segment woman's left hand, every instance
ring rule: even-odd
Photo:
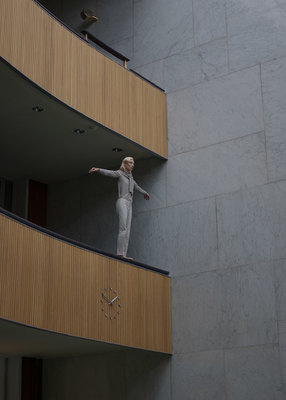
[[[93,172],[98,172],[99,170],[100,169],[96,167],[92,167],[88,172],[90,174],[95,173]]]
[[[150,200],[150,196],[147,192],[145,195],[144,193],[144,197],[146,200]]]

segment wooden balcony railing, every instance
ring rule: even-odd
[[[32,0],[0,0],[0,56],[14,67],[39,86],[64,103],[92,119],[163,157],[167,158],[166,117],[166,98],[163,92],[110,59],[99,52],[86,41],[68,29],[39,5]]]
[[[151,270],[130,264],[108,256],[99,254],[90,248],[83,248],[78,244],[69,242],[44,229],[39,230],[36,226],[20,218],[16,219],[2,209],[0,216],[0,317],[38,328],[99,341],[171,354],[170,278],[159,270]]]
[[[116,58],[122,61],[124,67],[127,68],[127,63],[129,60],[127,57],[116,51],[112,48],[101,41],[88,31],[85,30],[81,32],[84,36],[85,40],[89,40],[99,47],[104,51],[105,51]]]

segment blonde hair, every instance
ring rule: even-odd
[[[129,162],[133,161],[134,163],[134,158],[132,157],[125,157],[122,161],[122,163],[120,167],[120,171],[121,170],[125,172],[127,172],[126,167],[125,169],[125,165],[128,161]]]

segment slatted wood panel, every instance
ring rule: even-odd
[[[170,281],[169,277],[96,254],[61,241],[19,223],[0,214],[0,317],[41,328],[72,335],[133,347],[168,353],[171,353],[171,321],[170,298]],[[121,298],[110,307],[105,301],[104,306],[108,312],[117,309],[119,300],[121,305],[120,314],[116,319],[105,316],[101,301],[105,288],[112,288]]]
[[[31,0],[0,0],[0,55],[17,69],[41,87],[68,105],[93,119],[162,156],[167,158],[166,119],[166,103],[165,94],[140,78],[101,54],[69,31]]]
[[[132,342],[134,347],[142,347],[142,342],[144,348],[151,348],[155,349],[160,347],[171,350],[170,315],[171,315],[170,302],[170,283],[169,279],[158,274],[150,273],[142,269],[132,267],[128,264],[123,264],[111,265],[111,287],[117,287],[118,293],[120,293],[120,299],[122,306],[122,311],[118,320],[113,323],[111,333],[111,341],[116,340],[116,336],[120,338],[120,342],[127,345],[132,336]]]

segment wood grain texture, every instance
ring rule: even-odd
[[[129,71],[106,57],[68,30],[31,0],[1,0],[0,5],[0,53],[3,58],[35,83],[63,102],[85,115],[162,156],[167,158],[166,113],[166,98],[164,93]]]
[[[31,228],[0,214],[0,317],[48,330],[106,342],[167,353],[171,353],[171,320],[170,297],[170,278],[163,275],[127,264],[66,243]],[[110,287],[117,291],[121,305],[120,314],[117,319],[109,319],[102,310],[102,291]],[[105,303],[105,309],[113,309]]]

